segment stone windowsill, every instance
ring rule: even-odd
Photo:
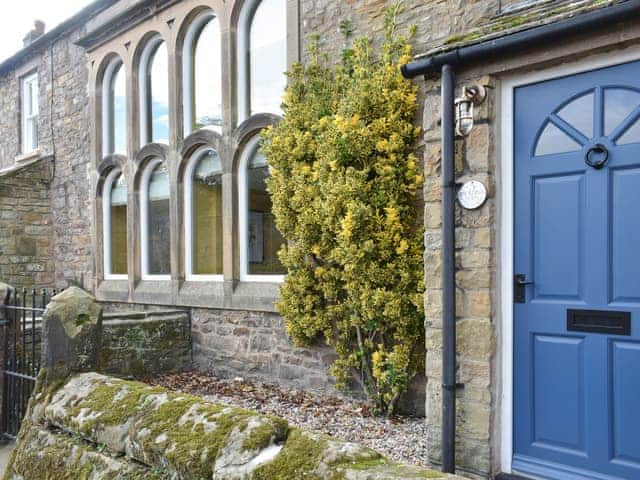
[[[24,163],[38,159],[42,156],[42,152],[38,149],[36,149],[36,150],[18,155],[19,156],[16,156],[14,160],[16,164],[19,164]]]
[[[128,280],[110,280],[101,281],[96,291],[96,297],[102,301],[108,301],[180,307],[276,312],[275,303],[278,299],[281,283],[271,282],[240,282],[234,285],[230,283],[211,281],[189,281],[179,282],[159,280],[160,281],[148,280],[140,281],[135,287],[130,298]]]

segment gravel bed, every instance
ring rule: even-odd
[[[164,386],[169,389],[195,394],[217,403],[223,403],[285,418],[293,425],[306,429],[331,435],[338,438],[367,445],[395,461],[422,466],[426,466],[426,426],[423,418],[399,416],[389,418],[373,416],[365,404],[351,401],[331,396],[315,395],[299,390],[291,389],[283,389],[275,385],[265,385],[257,384],[238,378],[229,380],[193,373],[185,373],[160,377],[147,380],[151,384]]]

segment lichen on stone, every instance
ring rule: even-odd
[[[80,374],[64,382],[47,382],[46,370],[39,378],[28,416],[19,435],[17,447],[4,480],[296,480],[397,480],[441,478],[441,474],[429,470],[392,463],[373,450],[360,445],[290,427],[285,420],[221,404],[214,404],[202,398],[92,373]]]

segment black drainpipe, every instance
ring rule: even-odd
[[[591,32],[604,27],[613,27],[616,23],[631,20],[640,12],[640,0],[627,0],[619,3],[577,15],[567,19],[532,28],[479,43],[461,47],[419,59],[401,67],[404,78],[412,78],[422,75],[436,74],[440,70],[441,76],[442,116],[441,120],[442,154],[442,207],[443,211],[442,228],[443,253],[442,266],[443,344],[442,425],[442,471],[453,474],[455,470],[456,386],[455,262],[455,163],[454,159],[455,119],[454,91],[455,85],[453,67],[516,53],[527,47],[537,47],[552,44],[570,35]]]
[[[456,410],[456,342],[455,245],[455,143],[455,113],[454,104],[455,84],[454,75],[451,65],[443,64],[441,74],[442,130],[441,148],[442,196],[442,257],[443,357],[442,412],[442,472],[455,473],[455,432]]]

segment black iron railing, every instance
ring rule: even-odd
[[[20,291],[16,290],[7,303],[2,307],[4,315],[0,315],[0,323],[3,335],[2,413],[1,417],[2,433],[5,438],[14,439],[18,434],[41,364],[42,315],[50,299],[58,293],[56,290],[34,289],[29,290],[25,288]]]

